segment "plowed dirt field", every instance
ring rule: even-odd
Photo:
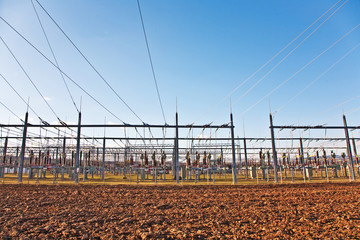
[[[0,236],[4,239],[8,238],[17,239],[124,239],[202,239],[206,238],[221,239],[231,238],[252,239],[279,239],[332,238],[339,239],[360,238],[360,183],[327,184],[318,184],[227,186],[141,186],[127,185],[111,186],[77,185],[0,185]]]

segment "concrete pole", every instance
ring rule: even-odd
[[[75,159],[75,170],[74,168],[75,183],[78,183],[79,168],[80,152],[80,145],[81,127],[81,112],[79,112],[78,123],[77,140],[76,150]]]
[[[178,136],[179,138],[178,133],[178,114],[176,111],[176,120],[175,143],[175,162],[176,168],[175,166],[176,176],[176,181],[178,185],[179,183],[179,145]]]
[[[231,128],[231,135],[232,151],[233,168],[233,184],[235,184],[237,183],[237,179],[236,164],[236,157],[235,146],[234,133],[233,116],[231,112],[230,116]]]
[[[347,124],[345,115],[343,115],[343,119],[345,135],[346,138],[347,152],[350,162],[350,168],[351,180],[354,181],[355,181],[354,161],[352,155],[351,149],[349,136]]]
[[[104,136],[103,141],[103,149],[102,164],[102,180],[105,180],[105,148],[106,140]]]
[[[20,161],[18,175],[18,182],[21,183],[22,181],[23,170],[24,162],[25,153],[26,143],[27,134],[28,120],[28,112],[26,112],[25,116],[25,120],[24,124],[23,133],[22,143],[20,157]]]
[[[245,136],[243,140],[244,146],[244,150],[245,166],[245,178],[248,179],[248,164],[247,151],[246,140]]]
[[[278,183],[278,170],[277,156],[275,144],[275,139],[274,134],[273,123],[272,114],[269,115],[270,119],[270,129],[271,133],[272,149],[274,165],[274,173],[275,183]]]

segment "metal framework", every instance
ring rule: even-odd
[[[300,157],[301,163],[304,164],[304,151],[308,151],[320,149],[346,149],[349,158],[351,171],[351,180],[355,180],[354,160],[352,153],[353,151],[356,157],[356,146],[355,141],[360,140],[360,138],[349,138],[348,129],[360,129],[360,126],[347,126],[345,116],[343,116],[344,126],[326,126],[322,125],[312,126],[279,126],[273,125],[272,115],[270,113],[270,138],[257,138],[235,137],[234,132],[233,117],[230,113],[230,123],[219,125],[178,125],[178,113],[176,113],[175,125],[129,124],[113,124],[109,125],[103,124],[81,124],[81,113],[79,113],[78,125],[54,124],[32,124],[28,123],[28,113],[26,113],[24,124],[0,124],[0,128],[9,129],[22,129],[22,136],[18,133],[10,136],[1,136],[0,139],[5,139],[2,153],[4,161],[7,155],[12,154],[16,154],[20,159],[18,166],[18,181],[22,182],[25,157],[26,153],[33,152],[38,152],[39,156],[46,151],[52,149],[53,157],[56,153],[56,162],[59,155],[67,156],[71,155],[74,160],[74,181],[77,182],[80,167],[81,159],[96,155],[96,160],[101,168],[102,177],[104,180],[105,164],[112,161],[115,163],[120,160],[120,156],[127,156],[130,152],[136,155],[140,155],[144,151],[161,151],[172,156],[172,165],[175,179],[179,184],[180,161],[189,150],[189,147],[181,146],[180,142],[187,141],[191,141],[190,151],[194,154],[194,152],[198,152],[205,151],[212,154],[223,153],[231,160],[233,183],[237,183],[237,175],[238,169],[245,168],[245,177],[248,178],[248,172],[251,164],[249,160],[255,161],[257,152],[268,149],[271,150],[274,173],[274,182],[279,182],[278,175],[279,168],[278,157],[278,152],[295,154],[297,150]],[[158,128],[165,129],[169,128],[175,130],[175,137],[117,137],[103,136],[105,137],[88,137],[81,134],[81,130],[87,128],[120,128],[147,129]],[[290,129],[294,130],[301,129],[344,129],[345,133],[345,137],[328,138],[318,138],[276,137],[274,129]],[[179,137],[179,129],[203,129],[230,129],[230,137],[183,137]],[[72,129],[76,128],[76,136],[37,136],[29,135],[29,129],[55,129],[59,131],[65,128]],[[303,146],[303,141],[312,142],[325,141],[330,142],[345,141],[347,146],[307,146]],[[276,148],[275,141],[291,141],[299,141],[299,148],[289,147],[280,147]],[[56,141],[54,143],[43,146],[26,145],[28,140],[37,142],[37,140]],[[250,143],[267,143],[270,141],[272,147],[252,146],[246,146]],[[9,141],[14,139],[21,140],[21,146],[10,146]],[[120,146],[107,146],[107,141],[113,141]],[[135,141],[142,139],[143,143],[131,144],[130,141]],[[106,156],[113,156],[113,160],[107,160]],[[124,145],[123,147],[115,141],[121,141]],[[98,144],[91,144],[90,140],[98,142]],[[270,153],[268,153],[268,160],[270,165]],[[145,141],[150,141],[151,144],[145,144]],[[74,139],[76,143],[68,143]],[[89,143],[81,143],[82,139]],[[353,150],[351,150],[351,141],[352,139]],[[304,175],[305,177],[305,166],[303,166]],[[238,162],[236,159],[238,155]]]
[[[355,166],[351,148],[350,140],[349,136],[348,129],[360,129],[360,126],[347,126],[347,123],[345,115],[343,115],[343,126],[327,126],[323,125],[311,126],[273,126],[272,117],[271,113],[270,116],[270,128],[272,139],[272,148],[274,160],[275,176],[275,182],[278,182],[277,175],[277,157],[275,144],[274,129],[295,129],[293,130],[300,129],[343,129],[345,133],[346,146],[347,152],[350,162],[350,168],[351,180],[355,182]],[[299,139],[300,143],[300,148],[302,159],[303,161],[303,149],[302,140],[301,138]],[[356,152],[355,140],[353,138],[353,143],[354,151]]]

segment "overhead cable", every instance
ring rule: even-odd
[[[18,64],[21,69],[38,93],[41,97],[52,112],[58,120],[59,118],[58,116],[54,110],[50,105],[38,88],[34,82],[28,74],[22,65],[12,51],[1,36],[0,37],[1,41],[2,41],[10,53],[13,57],[14,59]]]
[[[359,43],[351,49],[344,55],[333,64],[327,69],[323,72],[316,78],[311,82],[304,88],[290,99],[281,106],[274,112],[277,113],[280,111],[292,101],[306,90],[312,85],[325,75],[327,73],[346,57],[360,46],[360,43]]]
[[[50,50],[54,59],[55,63],[58,68],[60,68],[60,67],[54,52],[47,35],[45,30],[38,13],[35,6],[33,2],[33,0],[31,0],[31,1],[34,11],[35,12],[40,25],[43,33],[45,37]],[[77,106],[71,93],[67,83],[62,72],[60,70],[59,72],[61,77],[64,83],[68,93],[75,108],[76,108],[77,112],[80,112]]]
[[[142,25],[143,32],[146,44],[148,55],[152,71],[153,78],[155,83],[157,94],[161,109],[163,117],[165,123],[166,125],[166,120],[162,103],[160,95],[156,77],[155,72],[151,55],[149,45],[147,36],[146,32],[143,18],[142,14],[139,0],[137,0],[137,3],[140,16]]]
[[[28,107],[37,117],[40,121],[44,121],[43,120],[37,113],[26,101],[12,85],[0,72],[0,76],[10,87],[17,95]],[[63,125],[64,125],[64,122],[62,121],[59,122]],[[60,131],[65,134],[67,133],[64,131]],[[49,132],[56,134],[55,133],[49,130]],[[85,135],[81,134],[84,136],[87,136]]]
[[[330,11],[343,0],[339,0],[324,13],[311,24],[303,31],[278,52],[252,74],[242,82],[228,94],[223,98],[215,105],[208,110],[205,114],[202,114],[202,116],[206,115],[216,108],[217,107],[225,100],[232,95],[241,87],[250,80],[260,71],[270,63],[285,50],[293,43],[298,39],[314,25],[321,19]],[[349,0],[346,0],[344,4]],[[339,10],[338,8],[335,12]],[[342,6],[343,5],[339,6],[342,7]]]
[[[26,105],[27,105],[30,110],[40,119],[40,117],[35,111],[17,91],[5,77],[0,73],[0,77],[6,82],[17,95],[25,104]]]
[[[284,81],[259,100],[254,104],[252,105],[242,113],[242,115],[246,113],[273,93],[290,80],[310,65],[321,56],[336,45],[338,43],[347,36],[360,26],[360,24],[357,25],[357,26],[352,29],[336,41],[329,47],[306,64],[296,72],[290,77]]]
[[[54,63],[46,56],[36,47],[19,32],[9,23],[2,17],[0,15],[0,19],[4,22],[14,31],[24,40],[41,55],[52,65],[56,68],[63,73],[63,75],[69,79],[72,82],[79,88],[87,95],[92,99],[104,109],[113,116],[117,119],[124,124],[126,123],[123,121],[117,116],[107,108],[94,97],[89,93],[74,80],[65,73],[61,68],[57,67],[55,63]]]
[[[24,122],[21,118],[16,115],[12,110],[3,103],[0,101],[0,104],[4,107],[17,118],[20,119],[21,122]]]
[[[120,96],[108,82],[100,73],[95,67],[88,59],[83,53],[64,31],[60,26],[49,13],[40,3],[38,0],[36,0],[36,1],[43,10],[58,28],[62,33],[69,41],[84,59],[96,73],[105,83],[118,98],[120,100],[121,100],[126,107],[142,122],[144,122],[135,112]]]
[[[325,23],[344,5],[348,0],[347,0],[329,16],[316,28],[305,38],[293,49],[283,58],[272,68],[261,78],[254,84],[243,94],[234,102],[236,103],[238,102],[244,97],[261,82],[271,73],[285,60],[298,48],[311,36]]]
[[[328,112],[336,108],[345,104],[353,101],[359,98],[360,98],[360,95],[357,96],[342,102],[331,107],[326,109],[323,111],[319,112],[319,113],[314,115],[314,117],[317,116],[323,115],[323,114]]]

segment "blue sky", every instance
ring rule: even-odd
[[[234,1],[176,0],[170,1],[160,0],[140,1],[151,53],[167,122],[174,123],[177,97],[180,123],[221,124],[229,122],[230,100],[229,93],[290,42],[333,5],[339,2],[329,13],[231,96],[236,135],[243,136],[243,122],[247,136],[261,137],[269,135],[269,108],[274,112],[337,61],[360,42],[360,26],[272,94],[244,114],[247,109],[329,47],[336,41],[360,23],[360,2],[355,0],[309,0],[297,1],[275,0]],[[136,0],[107,1],[83,0],[38,0],[46,9],[118,93],[145,122],[163,124],[163,120],[151,71]],[[274,124],[321,124],[342,125],[341,112],[347,113],[349,124],[358,125],[360,96],[360,48],[355,49],[333,68],[295,99],[274,115]],[[61,68],[77,82],[125,122],[134,123],[140,122],[119,100],[81,57],[34,1]],[[34,51],[7,26],[0,20],[0,35],[7,43],[58,115],[62,121],[77,122],[77,114],[58,71]],[[51,54],[35,14],[30,0],[0,0],[0,15],[11,24],[52,60]],[[48,122],[57,122],[56,118],[49,109],[1,42],[0,43],[0,71],[26,99],[30,96],[30,104],[41,117]],[[69,81],[68,85],[78,105],[82,97],[83,123],[119,122]],[[26,107],[11,89],[0,79],[0,100],[19,116],[25,115]],[[244,97],[237,101],[254,83],[260,79],[323,21],[342,4],[345,4],[285,60]],[[0,122],[20,122],[1,105]],[[34,114],[30,113],[33,123],[39,122]],[[354,100],[341,105],[350,98]]]

